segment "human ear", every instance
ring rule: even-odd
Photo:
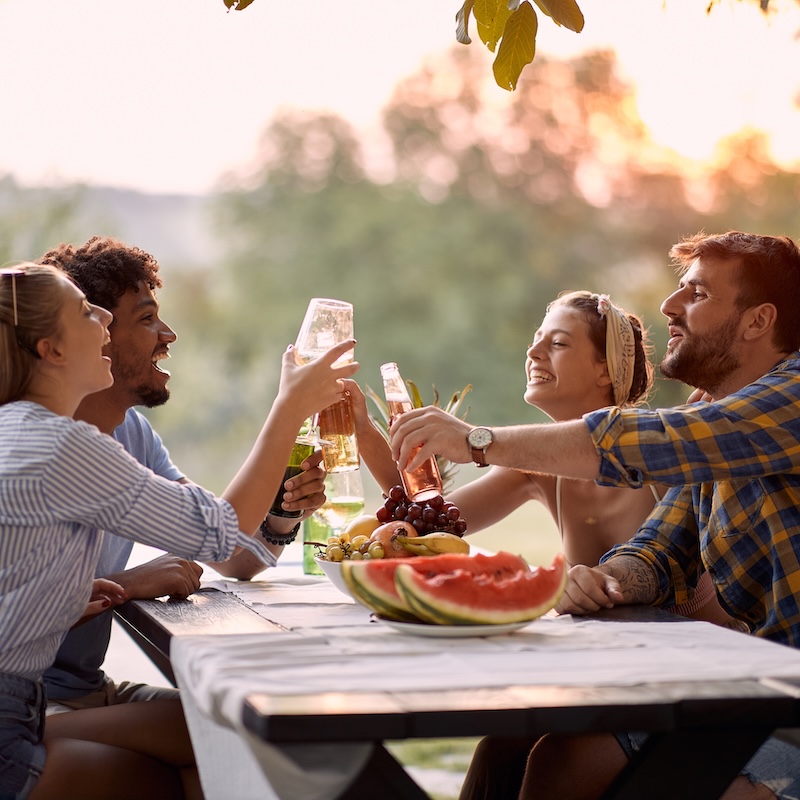
[[[596,361],[596,385],[601,387],[606,386],[610,386],[613,382],[610,376],[608,368],[608,362],[605,360]]]
[[[764,303],[747,310],[744,316],[745,324],[743,335],[744,339],[748,341],[754,341],[766,335],[771,334],[777,319],[777,309],[772,303]]]
[[[35,347],[41,359],[53,363],[58,364],[64,362],[64,355],[57,343],[53,338],[48,337],[39,340],[36,344]]]

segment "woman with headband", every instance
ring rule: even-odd
[[[104,530],[190,558],[220,561],[241,546],[269,566],[276,557],[254,536],[277,491],[285,460],[276,461],[276,452],[288,452],[305,417],[342,397],[342,377],[355,373],[357,364],[334,368],[333,362],[354,343],[344,342],[307,366],[297,366],[291,347],[284,354],[279,393],[246,463],[220,499],[195,484],[184,484],[157,476],[96,428],[70,418],[83,398],[113,384],[109,358],[104,355],[112,314],[90,303],[66,274],[50,266],[27,264],[0,271],[0,800],[55,800],[69,796],[86,800],[198,797],[202,796],[179,700],[163,700],[73,711],[46,719],[42,672],[52,663],[66,631],[81,618],[104,612],[125,599],[122,588],[110,581],[92,582]],[[160,704],[163,737],[153,737],[151,725],[143,725],[138,707]]]
[[[526,352],[524,401],[542,410],[555,421],[577,419],[587,412],[612,405],[623,406],[643,403],[652,387],[654,369],[648,358],[650,348],[640,319],[614,305],[608,296],[584,291],[565,292],[549,305],[544,318]],[[561,536],[563,550],[570,566],[577,564],[595,565],[612,546],[628,539],[640,526],[661,496],[658,488],[630,489],[600,486],[593,482],[567,479],[493,466],[482,476],[455,490],[448,498],[457,505],[469,526],[468,535],[494,525],[530,500],[539,501],[551,512]],[[362,458],[384,492],[399,482],[397,468],[383,436],[370,422],[365,399],[354,380],[347,383],[355,402],[358,439]],[[709,581],[703,581],[690,605],[677,612],[725,623],[728,618],[717,604]]]
[[[551,303],[527,351],[525,400],[557,421],[579,418],[585,413],[608,405],[629,406],[644,402],[652,387],[653,373],[645,331],[639,318],[614,305],[608,296],[579,291],[564,294]],[[470,532],[495,523],[528,500],[538,500],[546,506],[556,521],[568,563],[594,565],[613,545],[627,540],[646,518],[662,494],[657,486],[629,490],[600,486],[596,483],[494,467],[485,475],[453,493],[452,498],[470,525]],[[528,755],[537,740],[486,737],[478,745],[461,791],[460,800],[517,800]],[[708,574],[703,574],[692,602],[672,610],[679,614],[726,624],[730,619],[718,603]]]
[[[526,353],[524,401],[546,413],[553,421],[577,419],[586,413],[609,405],[630,406],[644,402],[652,387],[653,372],[646,335],[640,319],[613,304],[607,295],[578,291],[563,294],[551,303]],[[493,466],[484,475],[457,489],[449,497],[469,524],[468,534],[490,527],[529,501],[540,501],[553,516],[561,537],[563,551],[570,566],[577,564],[596,565],[603,554],[635,533],[662,495],[658,486],[632,490],[601,486],[592,481],[575,480]],[[487,737],[479,743],[462,789],[460,800],[517,800],[529,752],[536,740]],[[351,380],[351,395],[356,399],[358,436],[361,456],[384,491],[400,481],[384,440],[368,421],[366,402]],[[703,574],[692,602],[671,610],[683,615],[725,624],[731,620],[718,603],[708,574]]]

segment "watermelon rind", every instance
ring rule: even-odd
[[[474,575],[461,571],[429,577],[402,566],[395,571],[395,583],[407,606],[412,612],[426,622],[443,625],[480,625],[503,624],[531,621],[541,616],[554,607],[564,592],[567,577],[566,560],[559,552],[549,568],[539,568],[527,572],[521,571],[512,577],[491,578],[485,575]]]
[[[359,561],[349,562],[344,561],[342,565],[342,575],[347,586],[354,598],[371,611],[381,617],[392,620],[404,622],[410,622],[417,621],[417,617],[406,607],[402,598],[398,595],[394,597],[376,586],[374,581],[368,579],[366,568],[370,562]]]
[[[520,571],[529,571],[530,567],[523,557],[502,551],[495,554],[475,554],[453,553],[405,559],[388,559],[372,561],[342,561],[342,576],[351,593],[357,601],[381,617],[398,621],[419,621],[424,619],[415,614],[397,588],[395,578],[396,570],[402,565],[407,565],[409,569],[429,577],[459,570],[465,570],[476,575],[483,574],[499,577],[512,575]]]

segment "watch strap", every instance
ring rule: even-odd
[[[479,468],[489,466],[485,459],[485,448],[478,448],[472,447],[471,449],[473,462],[475,462]]]

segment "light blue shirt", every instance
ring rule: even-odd
[[[99,432],[95,427],[55,414],[37,404],[25,401],[0,405],[0,671],[36,680],[52,662],[67,631],[86,609],[104,530],[190,558],[212,561],[226,560],[238,544],[272,567],[276,558],[259,542],[239,531],[236,515],[230,504],[196,485],[185,485],[157,476],[129,455],[119,443]]]

